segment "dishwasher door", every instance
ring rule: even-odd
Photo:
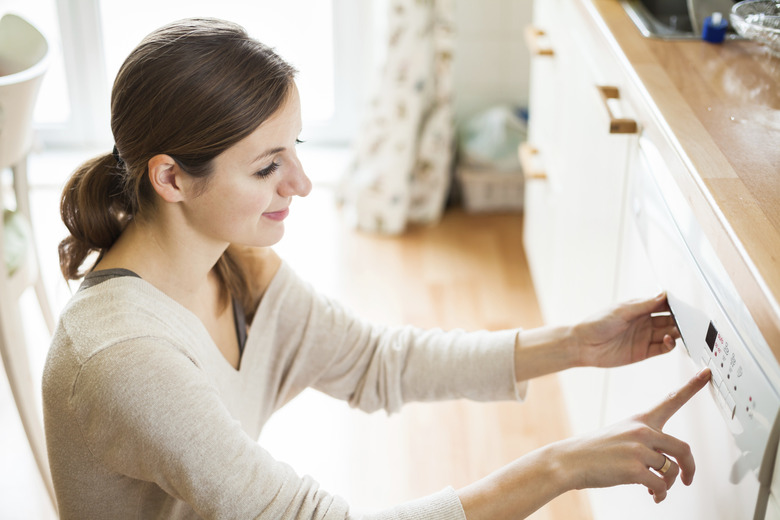
[[[657,149],[647,138],[642,138],[632,169],[633,185],[629,199],[634,222],[656,280],[666,291],[688,355],[697,367],[710,366],[713,376],[709,387],[711,400],[693,410],[682,409],[679,414],[695,416],[683,434],[697,457],[697,471],[693,488],[671,491],[679,494],[692,493],[699,506],[694,514],[696,518],[763,519],[777,447],[777,418],[780,405],[780,367],[699,224]],[[691,518],[689,509],[686,517],[675,512],[665,518]]]

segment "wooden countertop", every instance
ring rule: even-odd
[[[776,357],[780,361],[780,189],[780,58],[774,57],[763,46],[751,41],[728,40],[719,45],[696,40],[667,41],[643,37],[617,0],[574,0],[584,15],[593,21],[627,70],[634,88],[644,99],[656,124],[663,129],[668,141],[687,169],[689,178],[677,180],[701,224]]]

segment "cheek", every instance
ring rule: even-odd
[[[229,199],[222,201],[227,211],[234,215],[236,219],[258,217],[264,212],[268,211],[270,205],[273,199],[273,194],[271,190],[267,189],[261,190],[254,186],[254,189],[248,189],[234,193],[234,196]]]
[[[233,233],[240,230],[255,232],[257,224],[274,200],[274,184],[256,179],[249,178],[235,180],[229,183],[222,183],[218,185],[212,185],[212,188],[200,202],[200,225],[219,233]]]

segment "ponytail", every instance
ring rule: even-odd
[[[223,303],[227,303],[227,297],[231,296],[237,299],[241,305],[247,323],[251,325],[259,300],[250,292],[246,273],[244,268],[233,255],[228,248],[222,255],[215,266],[215,271],[221,282],[220,293]]]
[[[66,184],[62,194],[60,208],[61,217],[71,235],[61,241],[58,248],[61,272],[67,281],[81,278],[86,273],[79,270],[87,257],[95,251],[100,256],[113,245],[132,216],[131,209],[124,194],[123,177],[114,155],[110,153],[90,160],[77,169]]]

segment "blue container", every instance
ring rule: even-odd
[[[715,12],[710,16],[705,18],[704,21],[702,31],[702,39],[712,43],[720,43],[724,40],[727,28],[728,28],[728,23],[719,12]]]

